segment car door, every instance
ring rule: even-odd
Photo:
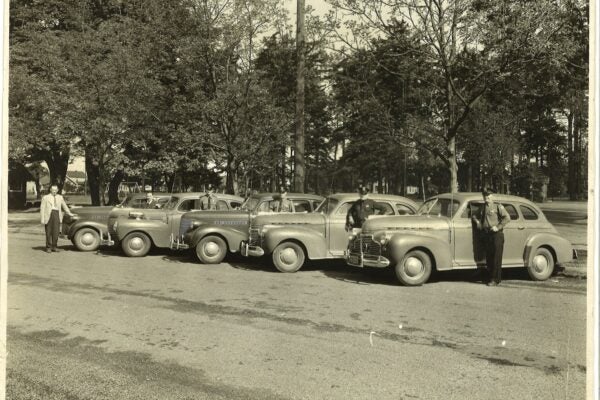
[[[452,224],[453,234],[452,234],[454,257],[454,263],[458,268],[473,267],[478,264],[482,265],[485,264],[485,256],[482,238],[471,218],[472,215],[478,215],[481,207],[483,207],[483,201],[472,201],[467,203],[462,211],[458,210],[458,213],[452,218]]]
[[[176,237],[179,233],[180,225],[182,216],[186,213],[191,211],[200,210],[200,199],[197,197],[188,197],[182,199],[175,209],[170,211],[167,218],[168,229],[164,229],[160,236],[160,240],[170,244],[170,240],[171,236]]]
[[[509,215],[511,219],[508,224],[505,225],[503,230],[504,234],[503,265],[524,265],[524,246],[526,238],[526,230],[523,218],[517,211],[518,204],[510,202],[502,202],[502,204]]]
[[[328,234],[329,253],[335,257],[342,257],[347,247],[349,234],[345,229],[347,213],[351,206],[354,202],[351,201],[340,204],[336,210],[327,216]]]

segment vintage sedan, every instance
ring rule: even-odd
[[[246,256],[256,256],[271,255],[275,267],[282,272],[294,272],[300,269],[307,258],[312,260],[323,259],[344,258],[348,242],[348,233],[345,228],[347,211],[358,198],[358,194],[354,193],[330,195],[314,213],[305,215],[281,214],[258,216],[254,218],[249,230],[249,241],[242,243],[242,254]],[[383,221],[389,216],[410,215],[416,212],[417,206],[412,200],[400,196],[377,194],[372,194],[368,197],[375,201],[378,214],[368,218]]]
[[[278,199],[278,193],[258,193],[249,197],[238,211],[225,213],[219,211],[207,212],[191,212],[184,215],[181,222],[179,236],[173,237],[172,248],[193,248],[199,261],[205,264],[212,264],[221,262],[228,253],[235,253],[239,251],[241,242],[248,239],[248,229],[251,219],[258,215],[271,213]],[[290,193],[286,196],[292,202],[293,212],[299,214],[312,213],[324,200],[322,196],[311,194]]]
[[[173,236],[179,234],[181,218],[184,214],[194,210],[200,210],[200,200],[206,193],[191,193],[174,193],[166,204],[159,209],[149,209],[129,212],[125,217],[121,212],[113,211],[109,214],[108,223],[109,231],[115,241],[120,241],[122,249],[126,255],[133,257],[140,257],[146,255],[153,246],[159,248],[170,248]],[[237,209],[242,206],[243,198],[238,196],[217,193],[217,209],[221,212],[229,212]]]
[[[420,208],[416,216],[388,218],[384,220],[370,220],[365,223],[361,232],[350,239],[347,252],[347,263],[352,266],[363,267],[393,267],[397,278],[404,285],[421,285],[428,280],[433,270],[474,269],[485,265],[485,255],[481,235],[470,218],[484,205],[481,193],[458,193],[435,196],[427,200]],[[512,220],[504,228],[503,268],[525,267],[533,280],[546,280],[551,276],[556,265],[570,261],[577,256],[570,242],[559,234],[536,205],[524,198],[508,195],[494,194],[494,201],[503,205]]]
[[[146,193],[134,193],[128,195],[121,203],[116,206],[96,206],[72,207],[73,217],[65,215],[63,220],[62,231],[72,242],[79,251],[93,251],[102,245],[113,245],[114,241],[111,237],[108,231],[107,222],[109,215],[113,209],[116,213],[127,214],[133,209],[144,208],[146,204]],[[156,193],[153,198],[158,199],[157,205],[165,204],[170,198],[169,194]]]

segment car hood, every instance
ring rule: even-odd
[[[229,220],[234,220],[242,218],[247,219],[249,214],[249,211],[234,210],[230,211],[218,210],[208,210],[204,211],[194,211],[184,214],[183,218],[187,220],[198,221],[203,221],[208,222],[226,219]]]
[[[362,230],[363,233],[382,231],[405,230],[448,229],[450,225],[450,220],[445,217],[421,216],[416,216],[386,216],[369,218],[363,225]]]
[[[324,224],[325,220],[325,215],[318,213],[270,213],[266,214],[260,214],[254,217],[251,224],[257,226],[272,225],[304,224]]]
[[[72,212],[82,217],[93,215],[108,215],[113,208],[112,206],[83,206],[85,207],[72,208]]]

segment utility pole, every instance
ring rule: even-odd
[[[294,160],[294,190],[299,193],[304,193],[305,187],[305,143],[304,120],[305,90],[305,28],[304,24],[305,14],[305,0],[297,0],[297,27],[296,42],[297,64],[297,82],[296,105],[296,122],[295,137]]]

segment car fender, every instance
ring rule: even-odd
[[[141,232],[147,234],[151,239],[153,243],[156,243],[157,233],[165,229],[167,225],[164,221],[155,219],[148,219],[120,218],[118,224],[116,231],[119,240],[123,240],[130,232]]]
[[[533,251],[540,247],[548,247],[552,249],[555,257],[555,263],[559,264],[571,261],[573,257],[573,248],[571,243],[566,239],[555,233],[549,232],[539,232],[531,235],[527,240],[525,247],[524,256],[525,266],[529,266]]]
[[[283,226],[285,227],[271,228],[266,231],[263,241],[265,254],[271,254],[278,245],[283,242],[289,240],[296,241],[302,244],[306,250],[309,259],[315,259],[326,258],[328,253],[327,242],[323,234],[315,230],[300,226]]]
[[[392,236],[386,245],[387,251],[391,257],[391,265],[401,261],[410,250],[418,248],[423,249],[432,256],[432,260],[437,270],[448,270],[452,269],[452,252],[449,243],[436,237],[424,234],[412,233],[400,233]]]
[[[102,222],[86,220],[77,221],[70,225],[66,234],[69,239],[73,239],[73,238],[77,231],[83,228],[91,228],[97,231],[102,236],[107,235],[108,231],[107,224]]]
[[[201,239],[209,235],[215,235],[223,237],[227,243],[230,252],[234,253],[239,251],[241,242],[248,239],[248,230],[241,230],[221,225],[202,225],[191,232],[190,247],[195,247]]]

